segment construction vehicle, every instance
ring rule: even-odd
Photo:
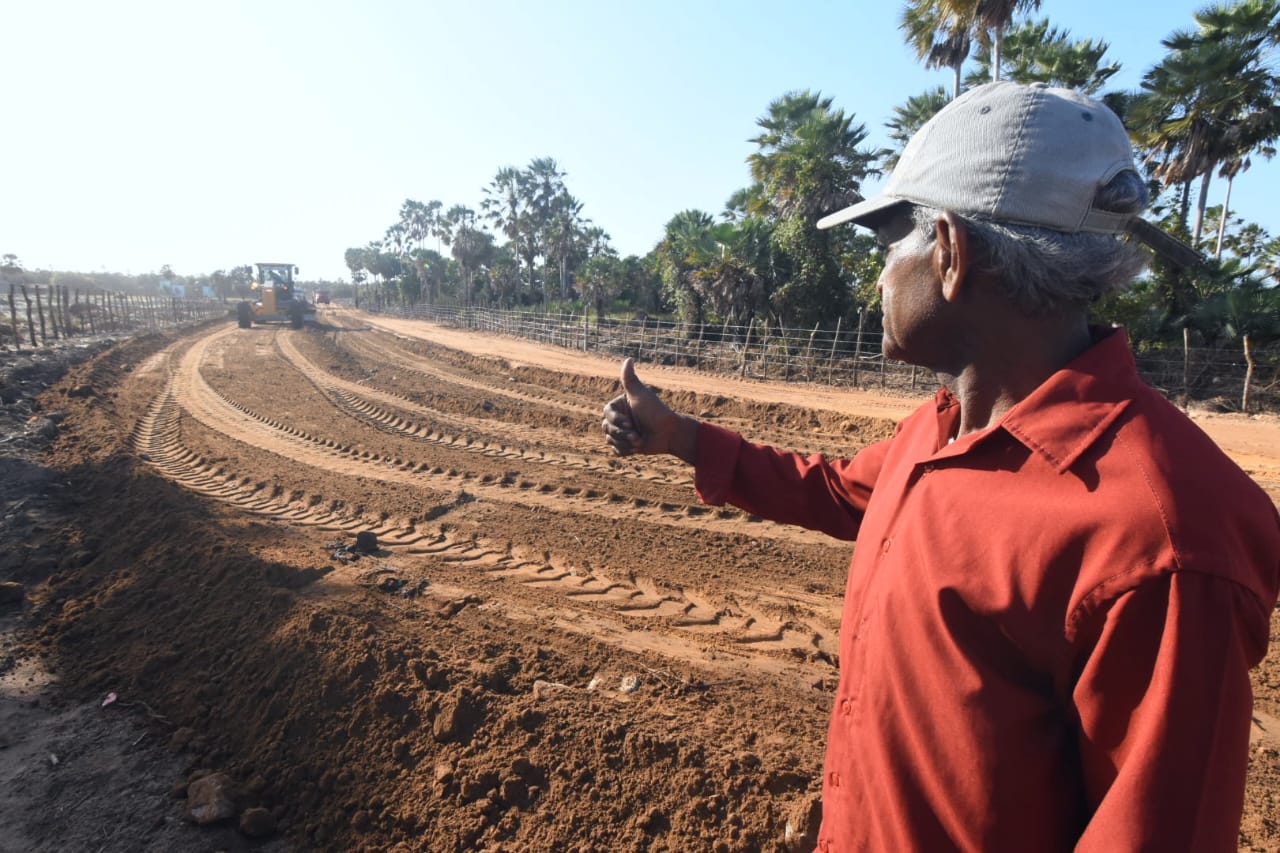
[[[255,323],[288,323],[294,328],[302,328],[305,323],[316,323],[316,309],[295,286],[294,277],[298,267],[285,263],[256,263],[251,289],[256,297],[254,302],[242,302],[237,305],[237,317],[239,328],[249,328]]]

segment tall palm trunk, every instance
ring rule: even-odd
[[[1002,54],[1004,30],[1003,26],[998,26],[994,28],[994,34],[992,56],[992,81],[998,81],[1001,79],[1001,72]]]
[[[1195,225],[1193,232],[1192,246],[1199,246],[1202,234],[1204,216],[1207,204],[1208,191],[1213,169],[1209,168],[1203,175],[1198,198]]]
[[[1227,221],[1230,211],[1230,199],[1234,176],[1232,175],[1228,177],[1228,183],[1218,230],[1215,252],[1215,259],[1220,261],[1222,252]]]

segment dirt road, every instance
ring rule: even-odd
[[[55,392],[68,417],[50,460],[68,484],[74,519],[51,533],[57,556],[29,571],[35,639],[63,681],[90,696],[112,689],[164,718],[148,722],[192,770],[222,769],[240,783],[239,808],[266,808],[290,847],[337,850],[799,850],[811,846],[848,545],[696,502],[688,470],[669,460],[615,460],[598,437],[599,406],[616,392],[616,363],[580,354],[416,323],[330,310],[317,330],[239,329],[227,322],[183,338],[149,338],[121,347],[79,369]],[[640,372],[677,407],[797,450],[844,455],[888,434],[913,401],[643,367]],[[1280,691],[1280,667],[1271,659],[1258,674],[1259,725],[1242,846],[1275,850],[1280,751],[1270,733]],[[1200,422],[1277,496],[1277,423],[1218,416]],[[376,549],[355,550],[359,533],[376,535]]]

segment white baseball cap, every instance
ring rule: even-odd
[[[1105,104],[1074,91],[1037,83],[1029,85],[1002,80],[973,88],[947,104],[910,139],[881,194],[819,219],[816,227],[824,229],[848,222],[873,225],[899,204],[913,203],[1011,225],[1027,225],[1069,233],[1130,234],[1168,255],[1169,240],[1187,251],[1193,251],[1135,214],[1106,211],[1093,206],[1097,192],[1123,170],[1136,170],[1129,136],[1121,121]]]

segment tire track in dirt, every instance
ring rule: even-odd
[[[508,377],[507,384],[499,385],[487,383],[461,371],[427,362],[422,357],[394,347],[386,347],[369,335],[345,335],[342,345],[362,359],[388,363],[398,370],[415,374],[427,380],[439,380],[494,396],[569,411],[581,415],[595,417],[600,414],[599,406],[585,406],[570,397],[531,385],[513,387],[512,377]],[[398,341],[418,342],[422,340],[395,332],[383,332]],[[540,393],[523,389],[537,389]]]
[[[597,377],[616,377],[620,358],[584,353],[506,336],[451,327],[429,321],[378,315],[373,319],[339,306],[332,316],[350,327],[375,330],[479,356],[535,362],[548,370],[564,370]],[[740,398],[820,409],[852,415],[900,421],[933,396],[928,392],[903,396],[885,396],[874,391],[802,383],[762,382],[723,374],[714,378],[721,386],[721,393]],[[1273,453],[1275,416],[1246,419],[1239,415],[1193,411],[1196,423],[1280,505],[1280,468]],[[698,391],[707,388],[707,374],[696,369],[645,364],[641,366],[643,380],[674,390]],[[761,435],[760,424],[751,424],[754,439],[774,443],[769,434]]]
[[[694,481],[687,474],[650,470],[617,462],[605,457],[525,449],[519,446],[533,435],[552,432],[534,427],[503,428],[502,423],[447,414],[423,406],[402,395],[361,385],[330,374],[304,356],[285,335],[276,340],[281,355],[339,408],[374,428],[416,441],[448,447],[493,458],[576,469],[677,487],[692,487]],[[490,441],[481,437],[486,433],[499,433],[500,441]],[[431,423],[448,425],[451,432],[446,432]],[[547,443],[560,443],[552,437]]]
[[[272,486],[235,472],[228,463],[208,463],[182,444],[180,419],[186,414],[230,438],[310,465],[321,464],[332,470],[343,454],[340,447],[327,444],[313,449],[311,440],[291,435],[283,425],[270,426],[221,397],[201,379],[198,366],[221,335],[215,334],[197,342],[182,354],[167,354],[169,381],[134,430],[134,447],[163,475],[196,492],[228,503],[245,513],[341,533],[373,531],[388,553],[464,570],[470,575],[500,581],[502,590],[518,590],[514,599],[505,596],[499,608],[514,618],[546,621],[546,607],[525,604],[529,591],[549,593],[562,604],[551,613],[551,621],[567,630],[605,638],[634,650],[648,650],[718,668],[735,660],[778,673],[796,668],[826,676],[835,662],[838,609],[831,600],[817,596],[788,600],[775,595],[760,598],[774,606],[763,608],[732,594],[721,598],[690,588],[668,586],[628,572],[625,577],[528,547],[460,533],[445,525],[424,525],[404,519],[376,519],[347,510],[343,502],[278,485]],[[452,600],[465,600],[476,591],[434,584],[433,596],[458,592]],[[369,476],[365,459],[345,467],[354,476]],[[390,470],[403,476],[405,462]],[[766,611],[781,609],[787,614],[784,618]]]
[[[719,393],[709,393],[703,384],[701,401],[682,400],[677,406],[767,444],[839,458],[867,440],[850,436],[848,423],[838,419],[825,425],[816,420],[807,423],[795,418],[796,414],[810,412],[816,400],[784,402],[762,402],[745,395],[733,398],[747,403],[749,411],[742,411],[733,405],[714,411],[729,399]],[[364,352],[377,364],[392,364],[396,376],[437,374],[416,372],[412,368],[432,356],[400,349],[388,342],[388,338],[398,343],[456,354],[460,352],[432,339],[437,327],[418,324],[427,328],[427,335],[380,328],[343,336],[343,340],[364,342],[356,346],[344,347],[344,352]],[[525,364],[515,370],[524,378],[539,377],[531,386],[544,392],[537,400],[568,399],[567,407],[591,416],[598,423],[602,401],[617,393],[616,388],[600,389],[598,381],[591,392],[590,405],[583,405],[581,395],[549,391],[546,386],[554,382],[555,372],[545,367]],[[495,372],[495,366],[505,365],[505,359],[482,345],[484,356],[471,356],[479,389],[499,400],[513,375],[511,369]],[[681,380],[669,385],[667,381],[691,372],[687,369],[644,365],[640,368],[645,380],[656,383],[652,387],[663,395],[688,387]],[[645,458],[646,467],[661,468],[679,472],[686,470],[659,456]],[[792,382],[793,397],[797,387],[821,397],[819,386]],[[723,377],[730,390],[752,390],[755,386],[737,387],[738,377]],[[455,364],[438,374],[444,379],[467,369]],[[775,405],[785,413],[780,418],[772,412]],[[616,363],[609,377],[616,386]],[[378,336],[376,344],[367,339],[370,334]],[[876,414],[877,420],[891,421],[880,413]],[[888,438],[888,432],[870,439]],[[521,347],[537,346],[521,341]],[[574,362],[579,369],[587,365]],[[600,448],[598,440],[591,448]],[[592,376],[591,371],[578,376]],[[864,412],[857,419],[868,418]]]
[[[762,520],[731,508],[718,508],[625,496],[611,491],[491,474],[478,475],[451,467],[374,454],[331,438],[315,436],[251,410],[224,396],[204,380],[198,367],[212,343],[237,331],[234,327],[197,342],[182,358],[174,380],[174,395],[183,408],[204,425],[248,445],[297,462],[350,476],[449,492],[465,489],[472,498],[540,507],[556,513],[571,514],[587,512],[604,518],[727,534],[740,533],[744,521],[757,528],[752,535],[805,544],[829,544],[830,540],[823,534]],[[477,452],[477,445],[463,445]]]

